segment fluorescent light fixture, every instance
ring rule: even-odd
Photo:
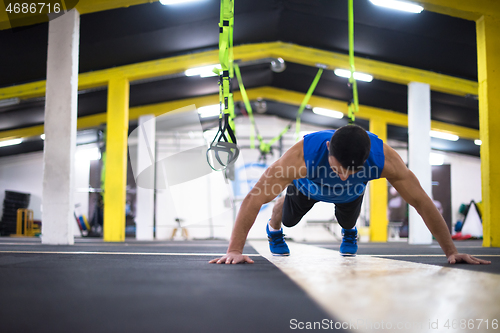
[[[315,107],[312,109],[314,113],[320,115],[334,118],[341,119],[345,116],[344,115],[342,112],[323,108]]]
[[[186,76],[195,76],[200,75],[198,76],[205,77],[216,76],[217,74],[213,72],[214,67],[221,69],[221,65],[219,64],[215,64],[217,65],[211,65],[199,67],[194,68],[186,70],[185,73]]]
[[[0,100],[0,107],[5,107],[7,106],[16,105],[20,103],[20,99],[16,97],[15,98],[11,98]]]
[[[424,8],[422,6],[415,4],[403,1],[391,0],[370,0],[373,4],[379,6],[402,11],[413,13],[418,13],[422,12]]]
[[[480,139],[476,139],[475,141],[474,139],[474,143],[479,146],[483,143],[482,142]]]
[[[358,81],[370,82],[373,80],[373,76],[368,74],[358,72],[354,72],[354,79]],[[334,71],[335,75],[342,77],[349,78],[350,78],[351,74],[350,70],[340,69],[335,69]]]
[[[160,0],[160,3],[163,5],[173,5],[187,3],[192,2],[199,1],[201,0]]]
[[[457,141],[459,138],[459,136],[452,134],[436,131],[430,131],[430,136],[436,138],[452,141]]]
[[[76,159],[83,160],[87,160],[89,161],[94,160],[98,160],[102,157],[101,156],[98,146],[93,148],[85,148],[77,150],[75,155]]]
[[[432,165],[443,165],[444,161],[444,155],[435,153],[430,153],[429,158],[429,163]]]
[[[218,104],[214,105],[212,105],[198,108],[198,112],[201,118],[204,118],[218,116],[220,113],[220,105]]]
[[[45,140],[45,134],[41,134],[40,137],[42,140]]]
[[[15,145],[19,144],[23,142],[23,139],[21,138],[17,138],[19,139],[15,139],[0,141],[0,147],[4,147],[8,146]]]

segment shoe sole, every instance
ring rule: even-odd
[[[346,257],[355,257],[356,255],[357,254],[344,253],[340,253],[341,256]]]
[[[282,254],[272,253],[273,256],[289,256],[290,254],[291,253]]]

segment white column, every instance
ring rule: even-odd
[[[49,22],[45,116],[44,169],[43,177],[42,212],[42,244],[74,244],[73,226],[76,222],[74,218],[74,164],[76,139],[79,44],[79,36],[80,16],[77,10],[73,9],[67,13]]]
[[[426,193],[432,198],[432,169],[429,161],[430,151],[430,124],[431,120],[430,109],[430,85],[416,82],[411,82],[408,86],[408,110],[409,156],[409,167],[419,180]],[[414,208],[410,206],[409,215],[409,244],[428,244],[432,243],[432,236],[421,217]]]
[[[138,156],[137,165],[138,174],[146,170],[146,176],[151,178],[148,182],[143,178],[142,182],[149,184],[154,184],[155,171],[155,145],[156,127],[155,118],[152,114],[139,117],[137,156]],[[154,240],[154,201],[155,197],[154,188],[146,188],[142,187],[137,184],[136,201],[136,215],[135,219],[136,225],[136,240]]]

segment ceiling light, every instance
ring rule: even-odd
[[[212,105],[198,108],[198,112],[201,118],[204,118],[218,116],[220,113],[220,105],[218,104],[214,105]]]
[[[482,144],[482,140],[478,139],[477,139],[473,141],[475,142],[474,143],[479,146]]]
[[[16,145],[22,143],[23,139],[21,138],[17,138],[19,139],[15,139],[0,141],[0,147],[10,146],[12,145]]]
[[[16,105],[20,103],[20,99],[16,97],[17,98],[11,98],[0,100],[0,107],[4,107],[14,105]]]
[[[201,0],[160,0],[160,3],[163,5],[174,5],[179,4],[192,2],[199,1]]]
[[[413,13],[418,13],[422,12],[424,8],[422,6],[415,4],[407,2],[394,0],[370,0],[373,4],[379,6],[403,11]]]
[[[443,165],[444,161],[444,155],[435,153],[430,153],[429,158],[429,163],[432,165]]]
[[[373,80],[373,76],[368,74],[358,72],[354,72],[354,79],[359,81],[370,82]],[[351,77],[351,72],[350,70],[340,69],[335,69],[334,71],[335,75],[342,77],[349,78]]]
[[[221,69],[221,65],[219,64],[215,64],[217,65],[211,65],[199,67],[194,68],[186,70],[185,73],[186,76],[195,76],[200,75],[198,76],[205,77],[216,76],[217,74],[213,72],[214,67]]]
[[[315,107],[312,109],[314,113],[320,115],[334,118],[341,119],[345,116],[344,115],[342,112],[323,108]]]
[[[430,131],[430,136],[436,138],[452,141],[457,141],[459,138],[459,136],[452,134],[436,131]]]

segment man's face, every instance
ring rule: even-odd
[[[340,163],[334,156],[329,155],[328,159],[332,170],[336,173],[337,173],[341,180],[344,181],[351,175],[357,172],[356,170],[350,169],[345,169]],[[326,142],[328,150],[330,150],[329,146],[329,142],[328,141]]]

